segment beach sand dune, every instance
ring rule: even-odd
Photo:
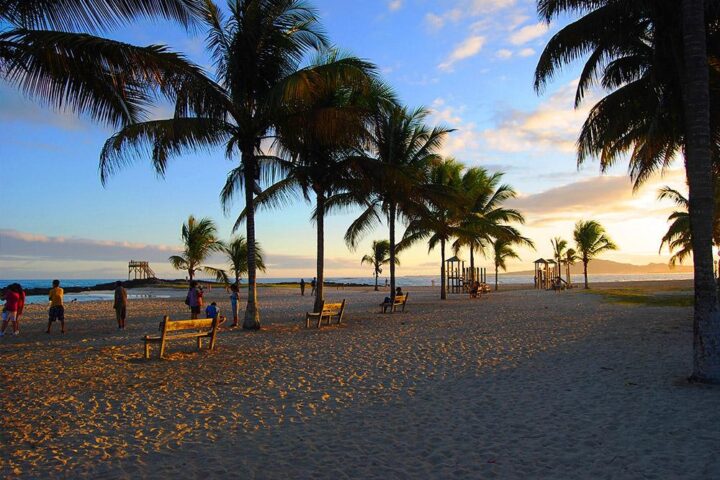
[[[142,360],[142,335],[155,332],[163,315],[187,317],[181,294],[168,298],[131,301],[127,330],[117,331],[109,302],[75,303],[67,307],[68,333],[45,335],[45,307],[29,306],[20,337],[5,337],[0,344],[3,365],[0,383],[3,399],[1,476],[45,477],[63,474],[79,478],[197,477],[226,474],[271,478],[720,478],[720,388],[689,386],[682,379],[691,371],[691,309],[608,304],[602,296],[576,291],[557,293],[520,290],[494,293],[475,301],[459,295],[440,303],[436,290],[413,288],[406,314],[379,315],[378,305],[384,295],[365,288],[329,289],[327,300],[347,299],[349,305],[344,325],[307,330],[300,327],[313,299],[286,288],[260,289],[264,329],[258,332],[222,331],[215,351],[196,352],[192,343],[171,342],[166,360]],[[230,303],[222,290],[215,289],[207,295],[226,313]]]

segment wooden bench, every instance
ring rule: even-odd
[[[209,350],[214,349],[218,328],[224,319],[221,317],[201,319],[185,320],[171,320],[169,316],[165,316],[163,321],[160,325],[161,336],[153,336],[147,335],[143,338],[144,342],[144,356],[146,359],[150,358],[150,343],[160,343],[159,358],[163,358],[165,350],[166,342],[177,340],[190,339],[197,339],[198,350],[202,349],[202,341],[205,337],[210,339]]]
[[[397,307],[402,306],[401,312],[403,312],[408,299],[409,293],[406,293],[401,295],[396,295],[392,304],[384,302],[380,304],[381,309],[381,313],[386,313],[389,308],[391,313],[396,311]]]
[[[317,318],[317,328],[320,328],[322,319],[325,318],[327,322],[326,324],[329,325],[333,317],[337,317],[337,324],[340,324],[343,316],[345,305],[345,299],[343,299],[341,303],[326,303],[324,300],[321,305],[320,312],[306,312],[305,322],[306,328],[310,328],[310,318]]]

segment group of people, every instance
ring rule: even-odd
[[[310,295],[313,296],[316,294],[317,281],[315,276],[310,283],[311,287],[311,291]],[[304,296],[306,285],[306,281],[305,283],[304,278],[300,279],[300,284],[301,296]]]
[[[201,285],[200,286],[196,280],[190,281],[188,292],[185,301],[186,305],[190,308],[191,319],[198,319],[204,303],[204,291]],[[230,327],[235,327],[239,326],[239,290],[237,284],[230,285],[230,295],[231,307],[233,315],[233,322]],[[215,318],[219,316],[219,311],[216,302],[213,302],[205,308],[205,318]]]
[[[19,283],[14,283],[7,286],[5,290],[5,303],[2,312],[2,326],[0,330],[0,337],[4,336],[7,328],[10,323],[12,323],[14,335],[18,335],[20,331],[20,317],[22,316],[24,308],[26,295],[22,287]]]

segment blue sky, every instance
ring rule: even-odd
[[[565,22],[548,26],[538,21],[533,0],[372,0],[365,2],[314,0],[325,29],[336,46],[375,63],[406,105],[432,108],[432,121],[456,128],[442,150],[467,164],[506,172],[505,179],[521,193],[515,205],[525,212],[528,222],[522,231],[536,241],[538,252],[522,251],[523,261],[512,265],[511,270],[526,269],[537,256],[550,256],[549,238],[558,235],[570,239],[574,222],[592,217],[602,222],[621,249],[606,258],[636,263],[663,262],[668,256],[656,254],[670,208],[653,200],[659,185],[670,184],[683,190],[682,173],[675,168],[634,194],[622,164],[601,177],[596,162],[577,170],[573,145],[588,108],[573,110],[573,84],[578,68],[565,69],[540,97],[532,89],[533,71],[546,40]],[[224,239],[229,237],[234,218],[221,210],[218,195],[231,164],[220,151],[198,152],[173,161],[164,180],[156,178],[148,161],[136,163],[114,176],[103,189],[97,171],[99,151],[112,130],[63,112],[53,112],[28,101],[6,85],[0,84],[0,152],[4,206],[0,221],[0,276],[21,278],[74,277],[115,277],[125,275],[127,259],[149,259],[162,276],[183,276],[172,271],[165,259],[177,249],[181,224],[189,214],[214,218]],[[308,205],[298,205],[258,215],[257,236],[268,255],[269,276],[312,276],[314,267],[315,236]],[[155,43],[166,44],[209,69],[202,32],[192,36],[168,22],[140,22],[106,36],[141,45]],[[387,237],[382,225],[351,253],[341,239],[353,215],[338,215],[327,219],[327,272],[330,276],[370,274],[358,264],[372,240]],[[437,273],[440,254],[420,246],[405,254],[400,275]]]

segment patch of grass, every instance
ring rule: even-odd
[[[610,289],[590,292],[592,293],[602,295],[606,302],[621,304],[662,307],[692,307],[694,304],[694,297],[692,292],[684,293],[688,290],[680,290],[675,294],[659,294],[646,290],[635,288],[629,288],[625,289]]]

